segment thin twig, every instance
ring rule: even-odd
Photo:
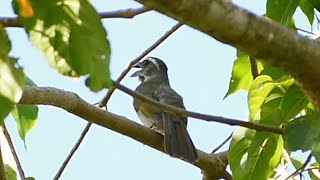
[[[72,157],[79,147],[85,136],[89,130],[92,124],[93,123],[87,123],[86,127],[85,128],[82,132],[79,138],[76,143],[71,150],[67,157],[64,161],[63,163],[54,177],[54,180],[58,180],[60,177],[65,168],[71,159]]]
[[[142,7],[142,8],[131,9],[133,8],[128,9],[113,11],[107,12],[103,12],[99,13],[102,19],[107,18],[131,18],[135,17],[135,16],[151,10],[152,9],[150,9],[146,7]],[[14,17],[1,17],[0,20],[0,24],[1,24],[5,27],[23,27],[23,26],[18,20],[18,18]]]
[[[25,180],[25,175],[21,164],[17,154],[15,150],[13,142],[9,133],[5,125],[5,123],[3,123],[2,127],[4,135],[7,141],[10,148],[12,154],[17,166],[17,170],[21,179],[21,180]]]
[[[106,12],[99,13],[99,14],[101,17],[102,18],[131,18],[135,17],[135,16],[146,12],[151,10],[150,8],[146,7],[142,7],[140,8],[132,9],[132,8],[121,10]]]
[[[131,61],[127,68],[125,69],[117,79],[116,82],[119,83],[126,75],[130,70],[133,65],[135,64],[148,54],[157,47],[173,33],[180,27],[184,24],[180,22],[179,22],[168,31],[153,44],[147,49],[138,56],[138,57]],[[100,107],[104,107],[110,98],[115,89],[115,87],[111,87],[104,98],[100,101],[99,106]]]
[[[296,27],[295,29],[299,31],[313,35],[315,35],[315,33],[309,31],[299,28]]]
[[[282,128],[277,127],[263,124],[256,123],[244,121],[229,118],[225,118],[220,116],[214,116],[195,112],[187,111],[181,108],[176,107],[171,105],[164,104],[150,98],[142,95],[142,94],[135,92],[128,88],[116,82],[113,82],[113,86],[125,93],[144,102],[149,104],[152,108],[156,108],[165,111],[182,116],[192,117],[197,119],[201,119],[210,122],[217,122],[230,125],[234,125],[256,130],[259,131],[271,132],[272,133],[284,135],[286,131]]]
[[[251,68],[251,72],[253,79],[254,79],[259,76],[258,68],[257,65],[256,58],[255,58],[251,56],[249,57],[250,61]]]
[[[285,179],[286,180],[287,180],[294,177],[304,170],[308,164],[311,160],[312,156],[312,153],[310,153],[307,158],[304,164],[294,172]]]
[[[232,136],[232,132],[222,143],[211,151],[211,154],[214,154],[216,152],[230,140]]]
[[[130,63],[128,66],[121,74],[117,79],[118,84],[122,79],[123,79],[130,70],[133,65],[139,61],[146,55],[156,48],[158,46],[174,32],[180,27],[184,24],[180,23],[179,23],[173,27],[161,37],[153,44],[141,54],[136,58],[132,61]],[[85,128],[81,134],[81,135],[72,149],[54,177],[54,180],[56,180],[60,177],[68,163],[71,159],[73,155],[80,145],[86,134],[89,130],[92,124],[91,122],[88,122]],[[115,89],[114,87],[111,87],[105,97],[100,101],[99,106],[100,108],[105,107]],[[146,9],[143,10],[146,11]]]

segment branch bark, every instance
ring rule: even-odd
[[[164,152],[163,139],[162,135],[154,131],[128,119],[125,117],[114,114],[103,110],[88,103],[82,99],[75,93],[65,91],[54,88],[46,87],[37,87],[25,86],[22,97],[19,103],[22,104],[38,104],[55,106],[61,108],[90,122],[112,130],[136,140],[157,150]],[[226,152],[217,154],[208,154],[198,149],[199,159],[194,165],[194,166],[198,167],[204,172],[211,177],[218,177],[217,179],[225,177],[227,173],[225,169],[227,162]]]
[[[320,108],[320,80],[320,47],[320,43],[306,38],[299,35],[294,31],[278,23],[272,21],[264,17],[256,15],[224,0],[191,0],[187,1],[181,0],[136,0],[144,5],[173,18],[203,32],[220,41],[231,45],[243,51],[256,58],[261,59],[270,64],[281,68],[287,71],[294,76],[307,95],[316,106],[319,111]]]

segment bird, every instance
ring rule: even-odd
[[[146,103],[134,97],[133,104],[134,108],[139,118],[142,122],[142,124],[164,135],[164,147],[166,152],[172,157],[182,159],[192,163],[196,162],[198,158],[198,154],[196,149],[187,130],[187,118],[158,109],[152,107]],[[157,57],[147,57],[142,61],[137,63],[132,67],[141,69],[132,74],[131,77],[138,77],[141,82],[134,91],[162,103],[185,109],[182,97],[177,92],[172,89],[170,85],[167,71],[169,71],[165,63]]]

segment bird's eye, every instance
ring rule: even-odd
[[[143,63],[144,66],[148,64],[150,62],[148,60],[144,60]]]

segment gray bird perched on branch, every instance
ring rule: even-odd
[[[187,131],[187,117],[182,117],[154,108],[138,99],[134,99],[133,105],[140,119],[144,125],[164,134],[164,138],[165,150],[170,156],[186,160],[187,161],[193,163],[197,160],[198,156],[197,151]],[[135,72],[131,77],[139,77],[141,84],[137,87],[135,91],[143,95],[158,101],[161,103],[172,105],[181,108],[185,109],[182,97],[170,87],[167,71],[167,67],[163,61],[154,57],[149,57],[134,66],[136,68],[141,68],[141,70]]]

